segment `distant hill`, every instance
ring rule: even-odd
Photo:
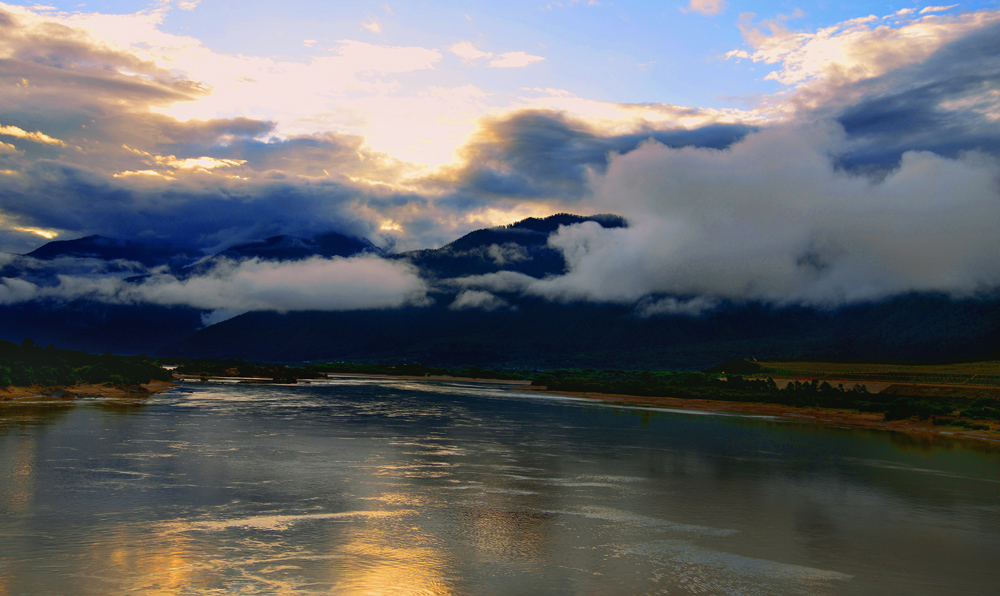
[[[502,270],[513,271],[539,278],[564,272],[565,262],[561,253],[547,245],[548,237],[561,226],[593,221],[606,228],[626,227],[627,223],[621,216],[607,214],[591,216],[582,216],[567,214],[558,214],[545,218],[528,218],[506,226],[477,230],[469,233],[441,248],[412,251],[399,256],[417,265],[426,277],[435,279],[487,274]]]
[[[189,251],[166,244],[143,243],[94,235],[77,239],[52,241],[25,255],[36,259],[51,260],[62,257],[93,258],[107,261],[124,260],[137,262],[149,267],[155,267],[161,265],[180,264],[189,262],[198,256],[194,251]]]
[[[339,312],[249,313],[207,328],[165,349],[161,355],[212,358],[233,357],[266,361],[336,360],[391,362],[407,361],[435,365],[511,366],[698,370],[726,360],[769,356],[906,361],[974,360],[1000,354],[1000,300],[952,300],[942,297],[913,295],[878,304],[854,306],[830,312],[804,308],[775,308],[757,304],[731,304],[699,317],[677,315],[637,318],[627,306],[580,304],[559,304],[533,299],[517,301],[517,309],[486,312],[476,310],[450,311],[442,302],[430,307],[383,311]]]
[[[392,363],[407,361],[439,366],[485,366],[701,369],[723,361],[751,357],[799,357],[909,361],[971,360],[1000,357],[1000,293],[962,300],[927,294],[913,294],[830,310],[736,302],[724,303],[701,316],[663,315],[642,318],[628,305],[549,302],[512,293],[496,295],[501,306],[491,311],[450,308],[461,289],[440,280],[512,270],[537,278],[564,273],[566,265],[561,253],[548,245],[549,236],[561,226],[591,221],[610,229],[629,225],[620,216],[559,214],[544,218],[528,218],[510,225],[473,231],[440,248],[382,256],[411,262],[434,289],[432,306],[344,312],[252,312],[203,328],[202,310],[145,305],[112,305],[81,299],[67,303],[51,300],[0,306],[0,338],[18,342],[29,336],[41,345],[130,354],[145,352],[169,356],[240,358],[265,361],[342,360]],[[74,257],[106,261],[107,270],[126,277],[135,265],[121,265],[121,259],[150,268],[167,264],[180,278],[209,270],[218,259],[290,261],[316,256],[332,257],[379,251],[370,242],[331,232],[312,237],[274,236],[234,246],[209,257],[167,247],[93,236],[76,240],[51,242],[24,257],[11,260],[0,270],[0,276],[19,277],[40,285],[53,284],[62,267],[72,267]],[[90,271],[93,260],[84,260],[76,267]]]
[[[152,354],[173,342],[181,341],[202,327],[200,311],[191,308],[148,305],[127,305],[107,304],[89,300],[78,300],[67,303],[46,301],[0,306],[0,339],[18,342],[29,337],[42,346],[53,344],[61,348],[101,353],[108,351],[119,354]]]
[[[234,246],[221,252],[217,256],[238,260],[253,258],[282,261],[303,259],[315,256],[329,257],[347,257],[366,251],[377,252],[377,248],[369,241],[347,236],[334,232],[330,232],[310,238],[287,235],[274,236],[261,240]]]

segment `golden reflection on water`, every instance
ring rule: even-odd
[[[333,593],[349,596],[421,596],[428,595],[446,596],[456,593],[451,578],[456,575],[449,571],[455,565],[449,564],[447,551],[441,548],[414,526],[404,526],[406,520],[384,518],[368,520],[364,525],[352,527],[350,533],[342,537],[342,542],[334,547],[332,576],[336,578]]]
[[[12,513],[23,513],[31,504],[34,494],[34,471],[36,455],[35,438],[31,436],[19,441],[17,452],[13,460],[8,478],[6,494],[8,510]]]
[[[83,574],[107,581],[109,586],[115,585],[117,591],[155,596],[161,594],[175,594],[182,590],[208,586],[212,583],[204,573],[209,565],[204,553],[198,552],[189,538],[179,534],[169,535],[158,534],[152,535],[130,526],[116,526],[110,534],[88,544],[88,560]]]

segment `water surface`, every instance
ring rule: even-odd
[[[457,383],[343,379],[312,386],[195,385],[145,400],[5,405],[0,411],[0,594],[518,594],[922,595],[995,593],[1000,574],[1000,451],[988,444],[922,439],[894,433],[826,428],[757,418],[674,413],[545,397],[511,388]]]

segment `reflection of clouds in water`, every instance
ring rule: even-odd
[[[664,568],[658,574],[658,581],[665,578],[687,592],[740,596],[781,594],[815,596],[832,592],[833,582],[851,580],[852,576],[844,573],[770,561],[718,551],[675,540],[665,540],[618,548],[620,554],[640,556]]]
[[[568,409],[559,404],[509,400],[507,408],[469,388],[464,399],[391,391],[377,384],[364,392],[350,388],[205,387],[188,394],[164,394],[130,417],[128,427],[108,432],[110,414],[86,408],[53,424],[0,434],[3,441],[34,441],[31,508],[0,518],[0,534],[11,537],[11,549],[36,547],[19,528],[44,526],[54,539],[43,557],[31,552],[0,567],[0,593],[75,593],[344,595],[381,594],[644,594],[823,595],[835,591],[928,593],[917,585],[928,577],[974,578],[993,565],[995,510],[966,506],[955,491],[976,488],[978,504],[995,502],[994,485],[935,475],[951,499],[931,510],[925,471],[934,460],[893,457],[868,435],[855,436],[867,459],[841,444],[831,473],[823,464],[830,445],[797,427],[750,427],[719,420],[664,417],[648,429],[620,411]],[[21,443],[0,443],[0,474],[11,474]],[[949,550],[921,558],[920,543],[949,544]],[[889,553],[879,568],[860,554]],[[87,480],[61,491],[67,473]],[[38,572],[44,566],[61,565],[61,578]],[[982,456],[948,452],[960,461],[976,463]],[[895,466],[894,476],[870,476],[873,471]],[[427,410],[447,419],[428,421]],[[992,466],[979,476],[993,481]],[[402,420],[383,415],[393,407]],[[301,405],[326,406],[314,412]],[[359,415],[367,407],[378,416]]]

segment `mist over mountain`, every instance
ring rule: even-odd
[[[281,236],[240,244],[208,256],[98,237],[49,243],[25,255],[9,259],[3,270],[9,286],[13,278],[30,284],[35,297],[18,301],[11,292],[0,310],[0,338],[16,341],[30,336],[37,343],[93,351],[280,361],[323,360],[414,361],[437,365],[629,368],[701,368],[727,359],[769,356],[896,360],[940,360],[985,358],[1000,354],[1000,294],[994,292],[961,299],[933,293],[912,293],[833,308],[658,294],[639,304],[550,299],[525,292],[521,280],[545,281],[567,274],[565,253],[553,246],[553,239],[575,227],[594,225],[606,230],[628,230],[630,223],[619,216],[558,214],[475,231],[441,247],[388,255],[365,241],[330,232],[311,238]],[[297,303],[280,282],[293,271],[315,284],[314,276],[331,265],[352,266],[409,270],[418,293],[410,303],[380,304],[383,293],[376,292],[352,309],[318,309]],[[220,291],[208,282],[225,274],[242,281],[242,288],[294,308],[227,310],[224,304],[197,304]],[[278,276],[271,286],[251,284],[254,271],[263,279]]]
[[[211,9],[207,4],[165,2],[137,9],[0,4],[0,173],[0,336],[117,351],[247,351],[254,326],[273,330],[256,355],[341,356],[349,345],[372,358],[464,358],[497,361],[563,357],[590,362],[616,357],[681,361],[685,344],[710,355],[829,353],[890,358],[947,358],[950,353],[993,355],[1000,255],[1000,9],[980,2],[895,9],[828,4],[791,14],[732,10],[723,1],[667,15],[654,5],[594,3],[495,9],[533,23],[532,37],[470,39],[455,26],[426,37],[406,28],[346,25],[338,10],[327,43],[310,32],[298,52],[278,57],[255,35],[229,45],[207,40],[215,28],[185,29],[180,15]],[[607,43],[595,43],[591,28],[564,27],[568,18],[592,19]],[[302,322],[300,339],[281,331],[281,320]],[[466,28],[472,16],[441,6]],[[612,9],[641,18],[599,18]]]

